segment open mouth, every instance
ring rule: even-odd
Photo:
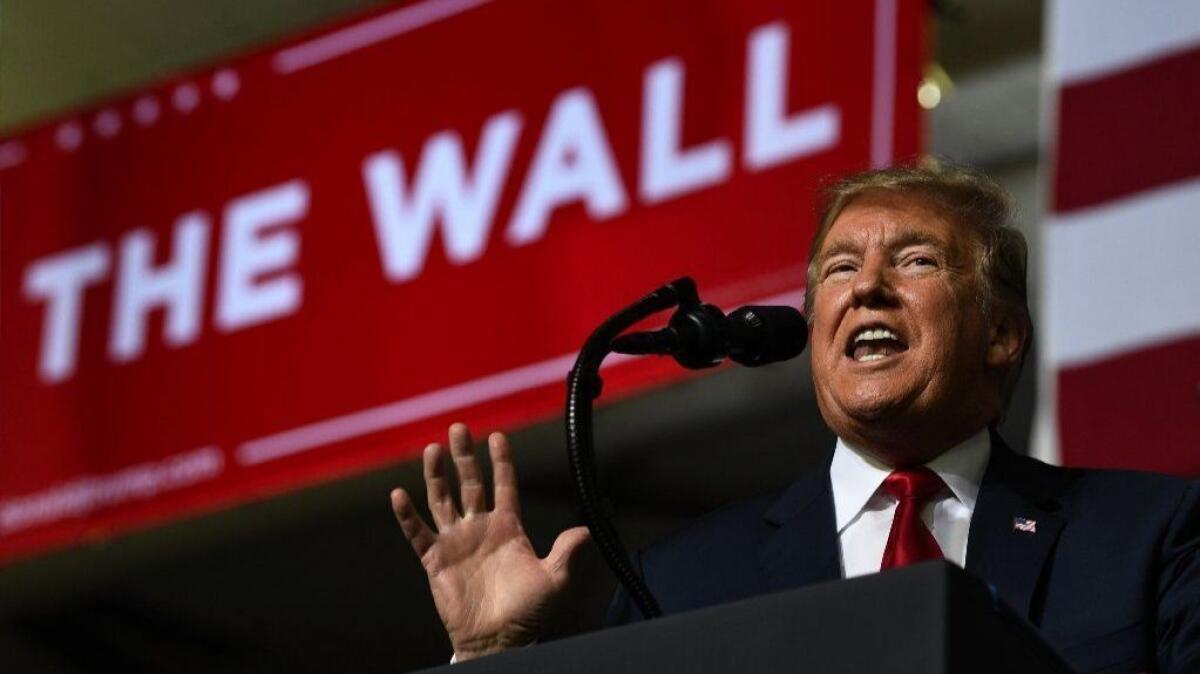
[[[874,325],[862,327],[853,333],[846,348],[846,356],[857,362],[868,363],[880,361],[907,350],[908,346],[895,330],[884,326]]]

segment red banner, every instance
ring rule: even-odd
[[[669,279],[690,273],[707,300],[725,306],[799,295],[819,180],[918,151],[915,87],[920,70],[920,2],[905,0],[866,2],[597,2],[433,0],[372,14],[211,70],[192,74],[0,141],[0,435],[5,468],[0,474],[0,558],[66,544],[87,533],[119,530],[409,458],[453,417],[486,429],[525,423],[558,412],[573,351],[602,318]],[[615,364],[606,376],[608,398],[683,376],[667,362],[644,359]]]

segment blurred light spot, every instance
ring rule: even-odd
[[[27,152],[24,144],[19,141],[10,141],[0,146],[0,169],[6,169],[17,165],[23,162],[27,156]]]
[[[919,86],[917,94],[918,102],[923,108],[928,110],[936,107],[941,101],[942,95],[940,87],[935,82],[925,81]]]
[[[143,96],[136,101],[134,105],[132,114],[135,121],[140,125],[146,127],[153,125],[158,121],[161,113],[161,108],[157,99],[151,96]]]
[[[926,67],[924,76],[917,90],[917,97],[919,105],[926,110],[932,110],[940,104],[953,92],[954,86],[953,82],[944,69],[938,63],[931,63]]]
[[[240,79],[236,71],[229,69],[223,69],[215,74],[212,79],[211,88],[214,95],[223,100],[230,100],[237,94],[240,88]]]
[[[112,138],[120,131],[122,124],[119,114],[114,110],[110,108],[105,109],[98,113],[93,122],[93,128],[98,135],[104,138]]]
[[[65,151],[71,152],[78,148],[81,144],[84,137],[84,133],[79,123],[71,121],[60,125],[55,132],[55,141],[59,148]]]
[[[189,113],[197,108],[200,101],[200,94],[198,89],[193,83],[188,83],[178,86],[174,91],[172,97],[172,103],[177,110],[184,113]]]

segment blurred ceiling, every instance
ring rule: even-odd
[[[385,2],[381,0],[208,0],[197,2],[150,0],[0,0],[0,130],[10,129],[69,110],[183,71],[202,66]]]

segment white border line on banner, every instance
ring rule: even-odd
[[[313,423],[245,442],[236,449],[236,460],[240,465],[251,466],[287,457],[323,446],[385,430],[556,382],[565,380],[577,354],[570,353],[529,365],[455,385],[428,393]],[[750,304],[781,304],[797,307],[804,296],[802,289],[769,297]],[[604,361],[604,368],[631,360],[631,356],[613,354]]]
[[[275,53],[272,58],[272,66],[279,74],[290,74],[336,58],[448,18],[488,3],[491,0],[428,0],[422,3],[402,8],[298,45],[283,49]]]
[[[396,427],[512,394],[536,388],[560,380],[564,381],[575,358],[575,353],[561,356],[420,395],[314,423],[247,442],[238,447],[235,457],[240,465],[254,465],[286,457],[318,447]],[[605,366],[620,361],[614,356]]]
[[[876,0],[874,19],[874,72],[872,96],[872,119],[870,157],[872,168],[882,168],[891,164],[893,159],[893,116],[895,100],[896,71],[898,55],[897,26],[897,0]]]

